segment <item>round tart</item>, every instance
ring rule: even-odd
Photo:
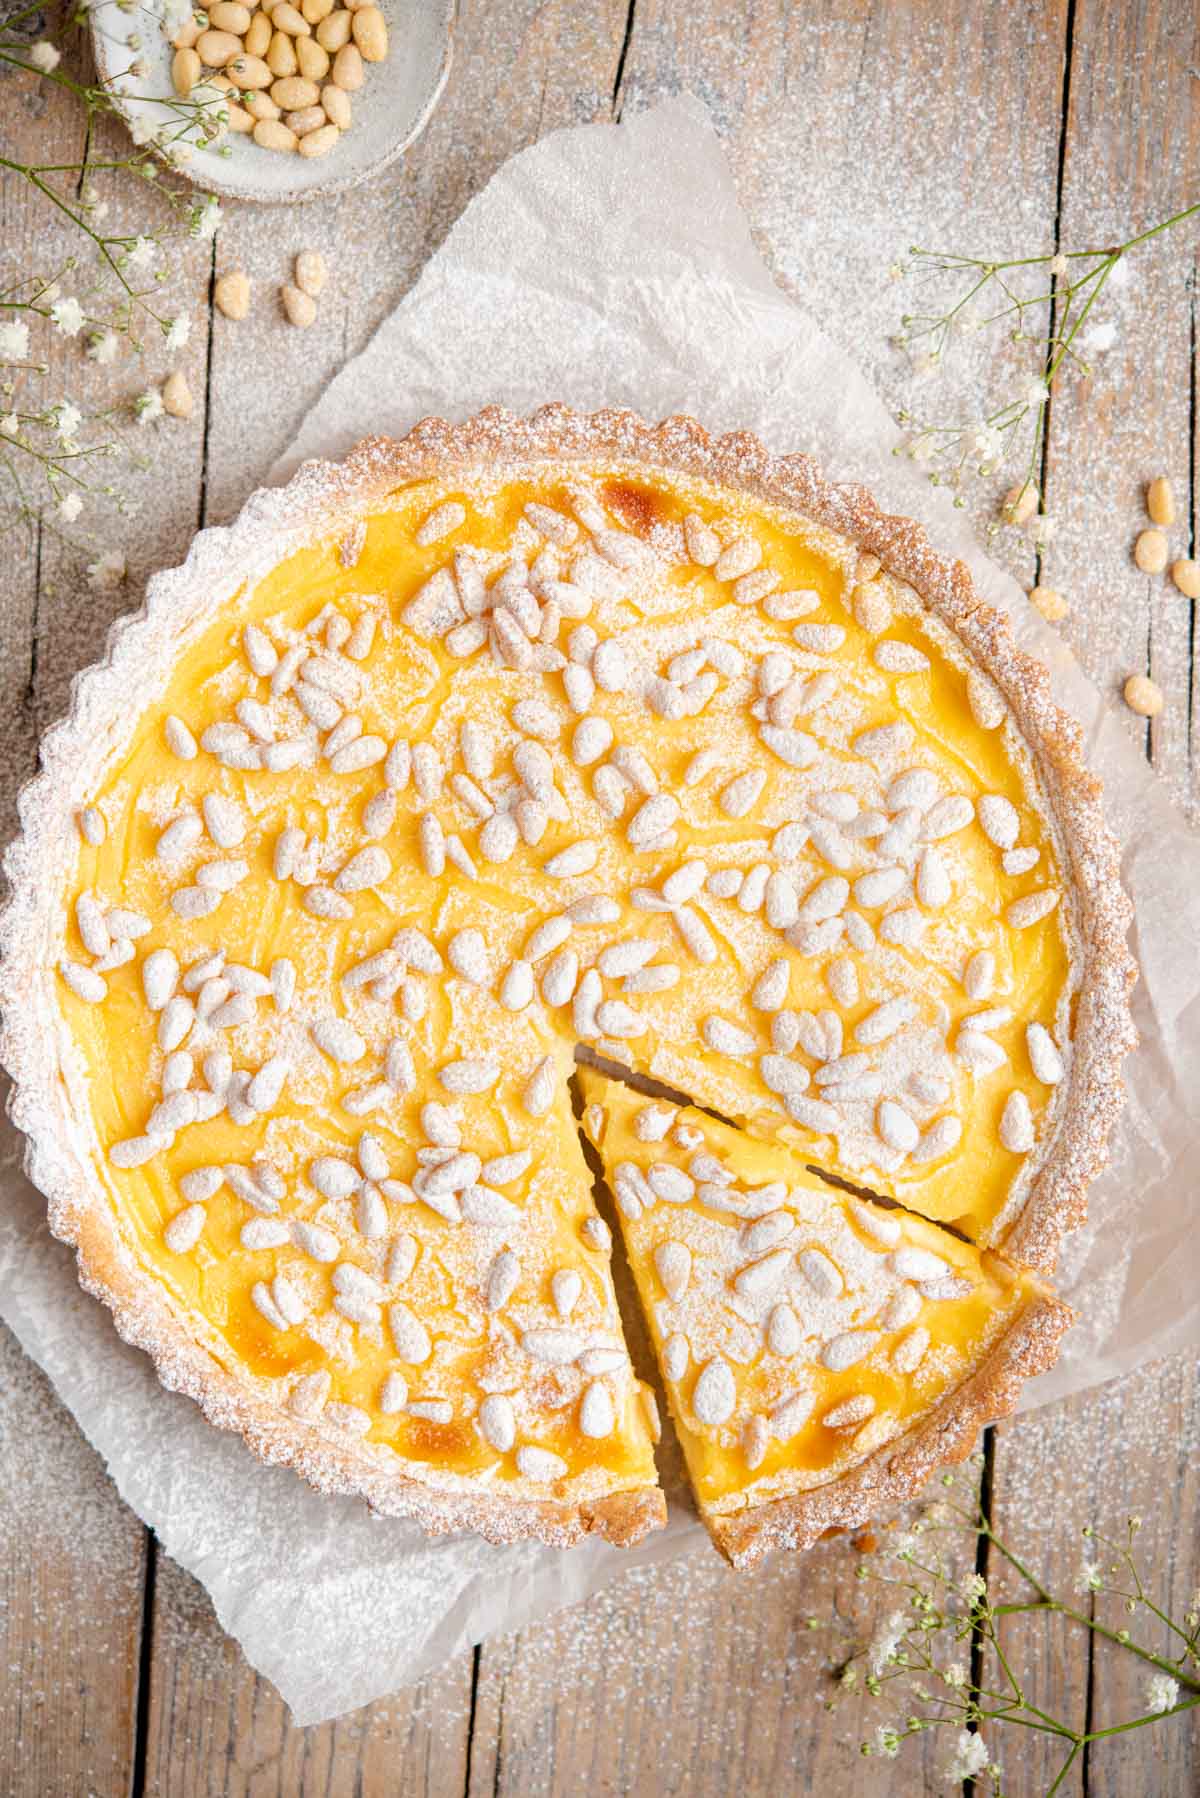
[[[427,420],[402,441],[367,440],[341,465],[307,464],[286,489],[256,495],[231,529],[201,532],[184,567],[152,580],[144,611],[115,629],[106,663],[78,680],[72,717],[48,736],[9,859],[4,1056],[53,1231],[77,1247],[82,1278],[176,1386],[269,1459],[428,1526],[569,1542],[591,1529],[628,1542],[661,1522],[653,1400],[630,1366],[570,1099],[575,1053],[658,1080],[813,1168],[924,1215],[904,1228],[950,1234],[1046,1275],[1103,1159],[1130,1042],[1128,908],[1076,726],[1051,704],[1048,678],[916,526],[742,434],[712,440],[694,421],[547,408],[524,420],[492,408],[462,425]],[[967,1386],[992,1335],[975,1325],[935,1404]],[[983,1282],[1001,1322],[1027,1288]],[[1031,1359],[1010,1357],[1006,1393]],[[825,1483],[854,1474],[834,1456]]]

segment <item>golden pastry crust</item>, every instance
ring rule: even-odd
[[[1015,647],[1007,621],[979,601],[964,565],[938,559],[919,525],[884,514],[862,488],[833,486],[806,456],[774,457],[748,433],[713,438],[692,419],[674,418],[650,426],[631,412],[609,410],[586,415],[551,405],[524,419],[492,407],[461,424],[426,419],[402,440],[366,439],[341,464],[307,463],[285,489],[254,494],[232,528],[200,532],[184,565],[152,579],[142,611],[114,626],[104,663],[77,678],[70,717],[46,735],[40,774],[21,797],[23,834],[6,855],[12,894],[0,932],[4,963],[0,986],[5,1022],[0,1054],[14,1081],[9,1110],[29,1139],[25,1165],[47,1198],[50,1228],[77,1250],[82,1283],[112,1308],[120,1334],[152,1355],[164,1384],[193,1396],[215,1424],[238,1430],[265,1461],[291,1464],[321,1491],[362,1493],[377,1510],[416,1515],[429,1531],[475,1528],[495,1542],[531,1535],[565,1545],[592,1530],[628,1542],[663,1520],[663,1497],[653,1490],[618,1492],[576,1506],[502,1498],[493,1490],[448,1490],[385,1465],[377,1448],[304,1422],[223,1368],[193,1323],[140,1268],[120,1234],[93,1174],[94,1145],[82,1137],[64,1073],[61,1022],[51,963],[57,924],[44,894],[59,891],[73,846],[72,811],[129,729],[126,695],[176,656],[243,583],[266,572],[295,548],[347,531],[401,483],[449,476],[465,468],[617,457],[647,469],[682,472],[790,509],[849,538],[917,592],[1003,696],[1038,766],[1065,850],[1081,960],[1071,1073],[1053,1134],[1004,1243],[1007,1253],[1044,1272],[1052,1267],[1064,1234],[1083,1218],[1088,1183],[1102,1164],[1122,1093],[1119,1063],[1134,1041],[1127,1001],[1135,970],[1124,941],[1131,911],[1119,883],[1117,846],[1101,818],[1098,783],[1084,769],[1079,729],[1051,700],[1047,672]],[[1018,1361],[1002,1362],[1010,1383]]]
[[[984,1426],[1011,1413],[1025,1381],[1055,1364],[1061,1338],[1075,1319],[1070,1307],[1047,1293],[1034,1298],[992,1346],[980,1368],[899,1439],[886,1444],[835,1482],[730,1515],[702,1513],[716,1547],[738,1570],[750,1570],[768,1553],[776,1549],[805,1550],[827,1534],[848,1530],[917,1497],[929,1476],[939,1467],[966,1459]]]

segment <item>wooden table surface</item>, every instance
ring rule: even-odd
[[[761,246],[778,275],[893,392],[900,377],[884,346],[901,301],[886,269],[911,241],[1009,255],[1120,239],[1195,198],[1200,174],[1200,32],[1193,0],[657,0],[462,0],[455,65],[444,101],[422,143],[375,187],[299,210],[229,205],[215,243],[188,242],[180,286],[195,321],[183,362],[198,403],[192,421],[158,426],[134,516],[107,529],[129,556],[130,587],[115,595],[88,592],[80,553],[49,532],[10,533],[1,566],[4,835],[42,729],[63,710],[71,673],[97,656],[111,617],[132,604],[146,571],[179,560],[195,528],[236,511],[328,379],[405,291],[468,200],[509,155],[560,125],[609,120],[685,89],[700,95],[721,130]],[[739,1578],[705,1550],[667,1568],[628,1575],[581,1607],[462,1655],[416,1687],[327,1726],[300,1729],[219,1628],[201,1588],[157,1551],[44,1379],[0,1328],[0,1794],[25,1798],[424,1794],[757,1794],[831,1790],[893,1795],[934,1788],[943,1750],[886,1761],[855,1756],[875,1719],[858,1703],[825,1713],[831,1635],[807,1629],[809,1616],[856,1616],[855,1552],[842,1542]],[[1115,343],[1053,402],[1044,479],[1058,530],[1039,572],[1073,602],[1064,630],[1094,678],[1110,689],[1130,671],[1149,671],[1167,696],[1155,725],[1128,724],[1183,804],[1200,792],[1192,757],[1194,606],[1135,570],[1128,554],[1147,477],[1169,470],[1181,500],[1180,554],[1196,518],[1196,234],[1165,237],[1139,254]],[[998,1525],[1050,1576],[1071,1589],[1079,1562],[1078,1524],[1142,1514],[1144,1552],[1179,1615],[1200,1580],[1200,1381],[1188,1356],[988,1433],[982,1475]],[[1014,1618],[1008,1636],[1042,1708],[1071,1720],[1119,1721],[1140,1709],[1141,1672],[1117,1651],[1089,1654],[1087,1637]],[[1095,1747],[1060,1789],[1069,1794],[1184,1794],[1200,1787],[1200,1737],[1190,1717]],[[82,119],[69,97],[7,71],[0,140],[42,157],[81,143]],[[15,178],[0,184],[0,258],[48,269],[66,244]],[[320,245],[334,272],[315,325],[300,339],[278,314],[277,292],[296,250]],[[1014,1731],[1003,1741],[1007,1793],[1042,1793],[1062,1758],[1039,1737]],[[237,325],[212,312],[212,275],[239,265],[256,283],[251,318]],[[130,179],[112,188],[113,217],[144,229],[148,197]],[[144,367],[113,370],[110,393],[124,401],[168,365],[152,348]],[[957,395],[1019,353],[970,349]],[[79,383],[79,348],[56,339],[54,377],[64,391]],[[1027,585],[1039,571],[1020,540],[1004,552]]]

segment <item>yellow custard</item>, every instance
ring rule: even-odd
[[[911,595],[829,532],[697,483],[603,466],[398,489],[352,537],[306,546],[238,595],[182,649],[160,692],[144,695],[124,749],[95,794],[65,909],[63,1012],[78,1051],[72,1078],[95,1131],[98,1164],[128,1243],[227,1366],[276,1385],[280,1400],[425,1466],[568,1497],[653,1483],[651,1428],[624,1350],[604,1246],[572,1124],[566,1083],[576,1042],[659,1078],[821,1165],[986,1241],[1010,1221],[1014,1189],[1049,1128],[1068,1024],[1069,963],[1056,854],[1027,756],[1013,731],[976,722],[962,651]],[[976,1297],[941,1313],[972,1344],[1012,1297],[981,1276]],[[464,1154],[473,1177],[438,1208],[413,1187]],[[815,1441],[813,1471],[826,1477],[843,1438]],[[529,1165],[503,1181],[488,1166],[518,1153]]]
[[[816,1183],[788,1150],[756,1141],[703,1113],[653,1100],[583,1070],[584,1122],[617,1200],[631,1270],[652,1334],[677,1431],[702,1510],[715,1517],[830,1484],[927,1415],[978,1368],[1011,1323],[1045,1289],[998,1258],[901,1209],[889,1209]]]

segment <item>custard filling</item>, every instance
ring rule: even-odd
[[[666,1082],[750,1132],[984,1243],[999,1241],[1055,1120],[1055,1093],[1069,1060],[1070,942],[1054,835],[1031,761],[1010,721],[981,713],[964,653],[912,594],[827,530],[683,478],[599,464],[404,486],[347,535],[304,547],[234,596],[180,651],[160,693],[144,696],[122,752],[82,811],[78,859],[64,902],[61,991],[73,1085],[124,1240],[225,1366],[264,1382],[291,1408],[438,1474],[566,1497],[654,1483],[651,1406],[629,1363],[566,1089],[576,1043]],[[951,1267],[971,1255],[972,1298],[941,1309],[926,1373],[899,1386],[880,1358],[876,1416],[898,1420],[931,1399],[1016,1299],[964,1244],[930,1230]],[[836,1473],[847,1438],[813,1424],[813,1477]],[[846,1205],[810,1183],[805,1205],[860,1242]],[[836,1407],[842,1376],[824,1371],[812,1415]],[[730,1476],[725,1449],[696,1475],[703,1492]],[[739,1136],[745,1156],[778,1153]],[[769,1480],[776,1444],[754,1473]]]

